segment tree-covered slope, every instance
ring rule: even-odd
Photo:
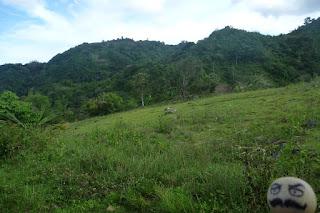
[[[13,91],[19,94],[26,94],[30,88],[37,87],[39,87],[41,84],[43,73],[45,67],[45,63],[32,62],[25,65],[19,64],[7,64],[0,66],[0,91],[3,91],[8,90]]]
[[[236,90],[244,90],[285,85],[289,83],[304,80],[309,80],[320,73],[320,19],[306,19],[306,23],[289,34],[277,36],[267,36],[230,27],[215,31],[208,37],[195,43],[189,42],[182,42],[177,45],[167,45],[163,43],[154,41],[135,41],[123,38],[115,40],[92,44],[84,43],[52,58],[48,63],[41,64],[34,62],[26,65],[16,64],[9,64],[0,66],[0,91],[10,90],[20,95],[26,95],[31,89],[42,93],[50,97],[53,103],[78,114],[85,105],[92,99],[106,92],[115,92],[127,102],[133,103],[143,99],[147,104],[165,100],[181,98],[185,99],[195,95],[201,95],[215,91],[216,86],[223,84]],[[138,85],[138,82],[146,82],[142,85]],[[138,79],[139,75],[145,79]]]
[[[164,43],[151,41],[140,41],[136,42],[130,39],[120,39],[106,42],[89,44],[85,43],[56,56],[48,62],[46,72],[47,76],[56,82],[61,81],[61,79],[67,79],[76,82],[85,82],[94,80],[98,81],[109,77],[113,74],[119,72],[129,66],[137,64],[144,64],[148,62],[160,62],[171,56],[174,50],[174,46],[165,45]]]

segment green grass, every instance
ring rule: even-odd
[[[167,105],[155,106],[102,117],[97,117],[63,126],[60,130],[54,129],[36,133],[39,137],[28,139],[43,146],[33,145],[23,149],[14,155],[1,161],[0,172],[0,212],[105,212],[112,209],[119,212],[268,212],[266,201],[266,192],[269,185],[275,178],[283,176],[297,176],[304,179],[311,184],[320,199],[320,91],[319,80],[311,83],[295,85],[282,88],[216,96],[170,105],[178,110],[175,114],[164,115],[164,109]],[[311,127],[305,124],[314,119],[318,124]]]

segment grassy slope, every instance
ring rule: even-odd
[[[268,212],[266,205],[266,192],[268,185],[274,178],[286,175],[302,177],[312,185],[320,199],[320,126],[302,125],[311,120],[320,120],[320,81],[305,85],[301,84],[282,88],[218,96],[172,105],[178,112],[174,114],[164,115],[164,106],[151,107],[103,117],[99,117],[72,124],[62,131],[55,130],[45,148],[34,153],[34,149],[28,149],[15,158],[1,163],[0,172],[0,205],[2,212],[41,211],[74,212],[85,211],[104,212],[112,207],[118,212],[159,212]]]

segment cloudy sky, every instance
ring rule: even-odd
[[[320,17],[320,0],[0,0],[0,64],[9,63],[26,63],[34,60],[45,62],[55,55],[84,42],[96,42],[118,38],[122,36],[132,38],[136,40],[159,40],[169,44],[177,44],[183,40],[194,41],[205,38],[213,31],[228,25],[250,31],[257,31],[265,34],[276,35],[282,33],[287,33],[303,24],[304,18],[309,17],[315,18]]]

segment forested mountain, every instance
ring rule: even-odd
[[[309,80],[320,73],[320,18],[316,20],[307,18],[303,26],[286,35],[274,36],[266,36],[258,33],[235,29],[230,27],[215,31],[208,37],[195,43],[184,41],[177,45],[168,45],[155,41],[135,41],[131,39],[124,38],[96,43],[84,43],[52,58],[48,63],[42,63],[32,62],[28,64],[7,64],[0,66],[0,92],[10,90],[21,96],[40,93],[49,97],[54,108],[68,119],[81,118],[90,115],[104,114],[103,108],[110,107],[107,102],[111,99],[119,104],[111,104],[115,109],[108,112],[135,107],[139,104],[155,103],[161,101],[181,98],[185,99],[194,96],[214,92],[217,85],[223,84],[235,90],[244,90],[277,86],[303,80]]]

